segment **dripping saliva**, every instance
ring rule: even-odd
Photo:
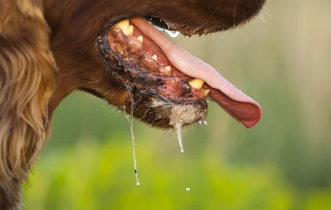
[[[170,37],[174,38],[179,37],[177,36],[181,33],[177,31],[165,30],[163,31],[168,34]]]
[[[184,150],[182,142],[182,125],[180,124],[176,124],[175,126],[174,124],[174,129],[176,130],[178,142],[179,142],[180,149],[183,154]]]
[[[125,117],[128,121],[130,124],[130,116],[126,111],[126,107],[124,104],[123,109],[123,110]],[[131,100],[131,99],[130,98],[130,100]]]
[[[140,185],[139,178],[138,180],[137,165],[136,155],[135,144],[135,140],[133,124],[133,118],[134,102],[133,98],[131,96],[131,89],[128,88],[130,101],[131,107],[130,115],[131,119],[129,119],[129,115],[126,114],[124,108],[124,113],[129,121],[130,125],[130,129],[132,144],[133,161],[134,163],[134,172],[136,180],[136,185]]]
[[[207,121],[198,120],[200,121],[198,121],[199,125],[205,124],[203,125],[208,125]]]

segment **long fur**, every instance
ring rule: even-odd
[[[178,29],[199,34],[227,30],[245,22],[257,14],[266,0],[170,0],[166,1],[158,0],[143,0],[139,1],[123,0],[0,0],[0,210],[12,210],[19,209],[20,199],[20,189],[27,177],[40,150],[43,146],[49,129],[49,119],[54,110],[65,97],[76,89],[88,92],[104,99],[113,105],[122,106],[127,100],[127,91],[118,80],[109,73],[101,59],[96,44],[96,40],[104,28],[123,18],[152,16],[159,17],[171,24],[179,22]],[[119,68],[117,61],[107,67]]]
[[[57,71],[53,56],[49,48],[49,29],[43,17],[42,8],[42,2],[38,0],[1,0],[0,3],[0,209],[16,209],[20,198],[20,190],[23,179],[25,180],[33,162],[42,146],[48,129],[48,119],[47,102],[56,85]]]

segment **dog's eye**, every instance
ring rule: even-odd
[[[178,31],[174,31],[170,30],[169,29],[168,25],[162,20],[161,19],[149,16],[144,19],[148,20],[149,23],[154,26],[157,30],[167,33],[170,37],[175,38],[179,35],[179,33]]]
[[[147,19],[146,20],[150,22],[148,23],[150,23],[155,27],[160,30],[160,29],[164,30],[168,29],[168,27],[166,23],[162,20],[161,19],[149,16],[145,18]]]

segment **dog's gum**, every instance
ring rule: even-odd
[[[126,47],[129,48],[130,48],[130,53],[136,55],[140,55],[144,54],[144,51],[140,42],[136,39],[129,39],[128,43]]]
[[[140,67],[152,72],[158,72],[159,66],[157,62],[153,59],[150,57],[146,55],[145,55],[144,59],[141,59],[141,63]]]

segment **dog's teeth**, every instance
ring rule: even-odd
[[[142,45],[143,43],[143,37],[142,36],[138,36],[137,39]]]
[[[128,34],[129,20],[127,19],[125,20],[124,20],[116,24],[116,28],[117,27],[121,28],[122,32],[126,35]]]
[[[117,27],[121,28],[121,29],[123,33],[123,34],[128,35],[132,35],[133,33],[133,26],[129,25],[129,20],[127,19],[125,20],[124,20],[116,24]]]
[[[157,61],[157,55],[154,54],[152,57],[153,60]]]
[[[164,69],[170,72],[171,71],[171,67],[170,66],[166,66],[165,68],[164,66]]]
[[[194,88],[197,89],[201,89],[204,83],[204,81],[200,79],[194,79],[190,81],[189,80],[189,84]]]
[[[204,97],[205,97],[209,94],[210,90],[211,89],[205,89],[204,92]]]
[[[130,25],[128,28],[128,34],[126,35],[132,35],[133,33],[133,28],[134,30],[133,26]]]
[[[119,28],[125,29],[129,27],[129,20],[127,19],[122,21],[117,23],[116,26],[121,27]]]

